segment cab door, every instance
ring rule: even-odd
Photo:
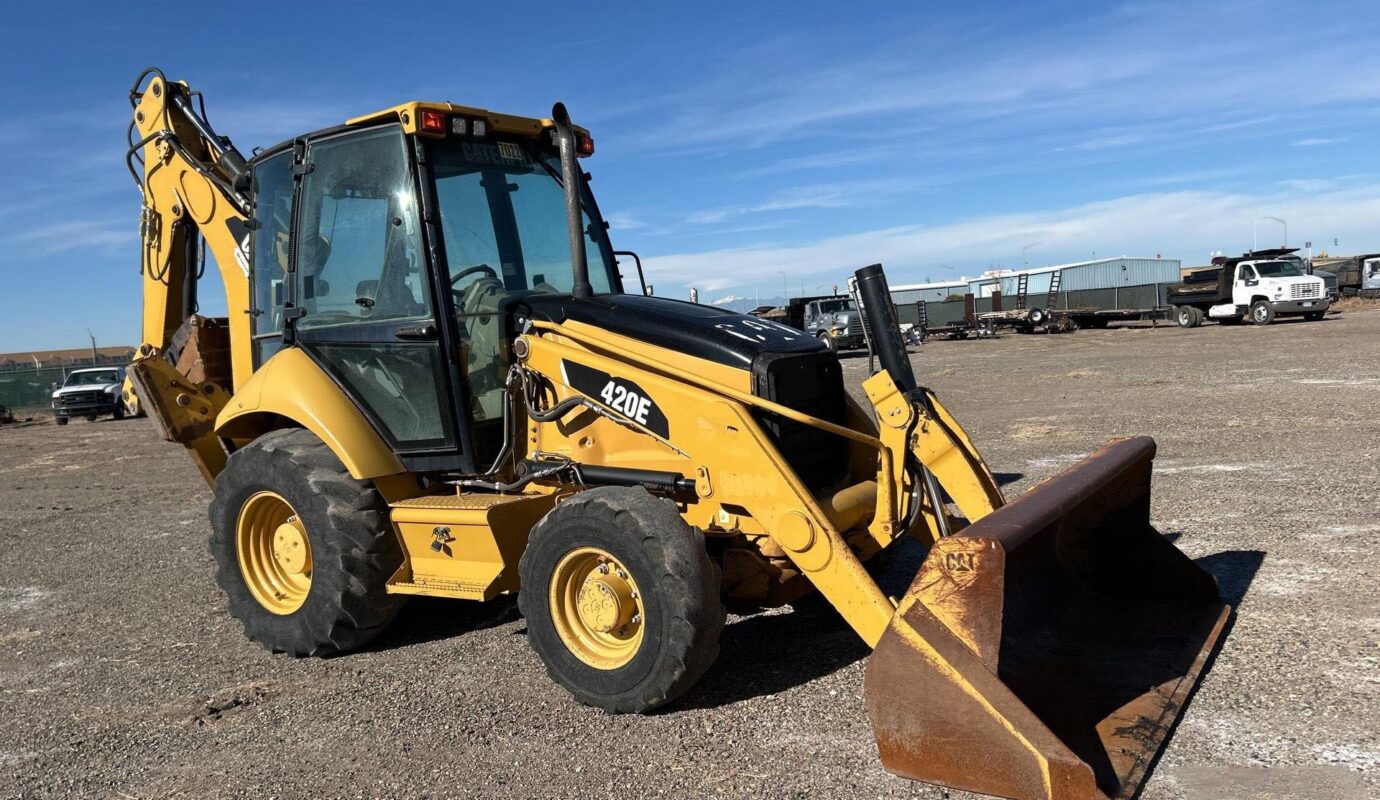
[[[417,207],[415,176],[404,135],[395,124],[310,141],[294,171],[301,177],[295,221],[291,307],[287,311],[292,340],[323,366],[364,413],[410,469],[472,469],[455,400],[458,389],[438,331],[435,295]]]
[[[1255,293],[1254,289],[1259,283],[1259,279],[1253,266],[1246,264],[1239,264],[1237,268],[1237,274],[1233,286],[1233,295],[1232,300],[1235,305],[1242,305],[1249,306]]]

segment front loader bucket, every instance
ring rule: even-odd
[[[1220,598],[1215,580],[1149,525],[1149,500],[1154,441],[1145,437],[1117,441],[932,548],[870,660],[865,679],[866,703],[885,768],[915,780],[1010,798],[1062,800],[1133,797],[1185,704],[1232,611]]]

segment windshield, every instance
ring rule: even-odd
[[[504,293],[526,292],[569,293],[573,283],[564,194],[559,177],[559,161],[552,155],[540,154],[524,142],[484,142],[454,138],[435,144],[432,162],[452,289],[461,292],[484,278],[501,283]],[[592,225],[588,209],[592,204],[586,194],[586,254],[590,282],[596,294],[616,291],[615,264],[602,229]]]
[[[843,299],[841,300],[820,301],[819,306],[821,313],[833,313],[849,311],[853,311],[853,303],[851,299]]]
[[[1263,262],[1255,262],[1254,266],[1259,275],[1266,278],[1291,277],[1303,276],[1304,273],[1297,264],[1286,261],[1267,261]]]
[[[76,372],[69,375],[63,385],[67,387],[89,385],[104,385],[121,382],[121,378],[117,369],[83,372]]]

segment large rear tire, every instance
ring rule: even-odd
[[[683,521],[673,505],[637,488],[605,487],[582,492],[551,510],[533,530],[520,563],[521,591],[517,600],[528,627],[528,641],[544,663],[550,677],[581,702],[614,713],[647,712],[675,699],[698,680],[715,659],[726,614],[722,601],[719,570],[709,558],[701,536]]]
[[[388,521],[387,505],[369,482],[354,480],[329,448],[308,431],[293,429],[270,432],[232,454],[216,481],[210,515],[212,524],[211,551],[217,565],[216,580],[227,596],[229,613],[242,623],[246,636],[270,650],[297,656],[323,656],[357,649],[384,630],[404,603],[403,597],[386,593],[386,582],[402,563],[402,549]]]
[[[1192,306],[1180,306],[1176,313],[1176,320],[1181,328],[1196,328],[1202,325],[1204,318],[1204,312],[1199,308]]]

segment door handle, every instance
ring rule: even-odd
[[[403,327],[395,329],[394,334],[395,338],[402,340],[415,341],[434,341],[437,337],[437,330],[435,326],[431,324],[426,324],[417,326]]]

